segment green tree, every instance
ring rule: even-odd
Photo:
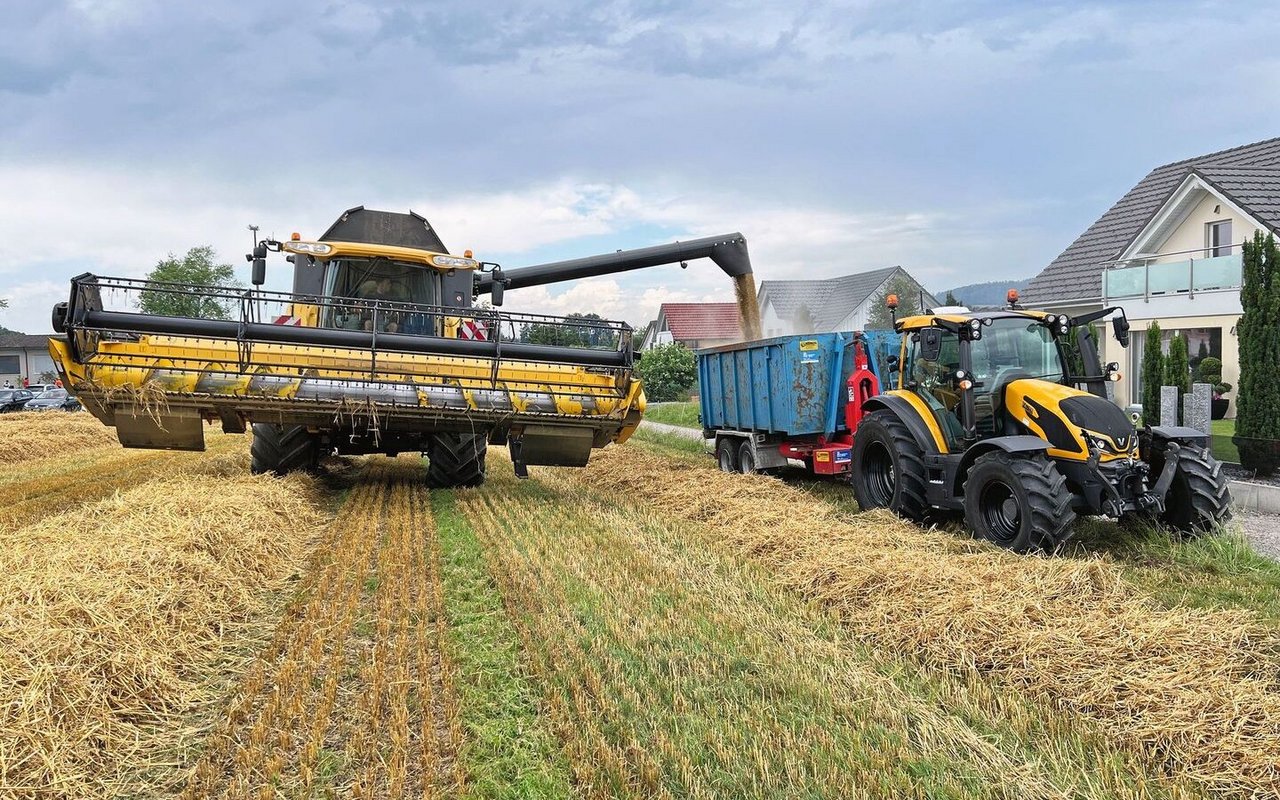
[[[903,275],[899,275],[888,283],[871,304],[866,325],[867,330],[884,330],[893,328],[893,317],[885,304],[886,298],[891,294],[896,294],[898,299],[897,319],[921,313],[920,288],[914,281]]]
[[[679,342],[654,347],[644,352],[636,367],[636,372],[642,380],[647,399],[656,402],[664,402],[684,399],[696,380],[696,360],[692,351]]]
[[[1220,359],[1210,356],[1205,356],[1194,369],[1194,382],[1212,385],[1214,394],[1218,396],[1228,393],[1233,389],[1231,384],[1222,381],[1222,363]]]
[[[1169,351],[1165,360],[1165,372],[1164,385],[1176,387],[1178,392],[1178,420],[1182,422],[1181,405],[1181,398],[1190,392],[1191,376],[1189,362],[1189,353],[1188,340],[1184,334],[1178,334],[1172,337],[1169,346]]]
[[[944,301],[944,305],[953,306],[963,305],[962,301],[956,297],[952,291],[948,289]]]
[[[810,310],[806,304],[801,304],[795,312],[793,322],[795,334],[807,334],[815,332],[816,327],[816,323]]]
[[[8,300],[5,298],[0,298],[0,309],[7,308],[8,306]]]
[[[1254,470],[1261,476],[1271,476],[1280,464],[1280,443],[1280,346],[1280,251],[1272,234],[1263,237],[1259,231],[1252,240],[1244,243],[1242,259],[1243,275],[1241,298],[1243,313],[1237,326],[1240,362],[1240,383],[1237,394],[1236,443],[1243,467]]]
[[[237,288],[242,285],[235,279],[233,267],[229,264],[215,264],[216,254],[211,246],[192,247],[182,259],[171,253],[166,259],[159,262],[147,276],[147,280],[176,284],[169,287],[145,290],[141,293],[140,308],[145,313],[166,316],[217,319],[229,319],[235,306],[235,300],[210,296],[203,287],[224,287]]]
[[[1141,369],[1142,399],[1144,421],[1149,425],[1159,425],[1160,388],[1164,380],[1165,370],[1165,361],[1162,349],[1162,334],[1158,322],[1152,321],[1147,329]]]

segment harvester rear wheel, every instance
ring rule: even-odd
[[[851,480],[856,500],[862,509],[888,508],[898,515],[915,522],[922,522],[929,510],[925,494],[926,478],[922,449],[906,426],[891,410],[876,410],[859,423],[852,453],[853,471]]]
[[[730,437],[723,437],[717,443],[716,449],[717,453],[717,461],[721,471],[730,473],[737,472],[738,467],[737,460],[736,445],[734,439]]]
[[[281,476],[294,471],[308,471],[316,469],[320,455],[319,438],[302,426],[288,426],[256,422],[253,426],[253,436],[251,446],[251,472],[255,474],[273,473]]]
[[[1000,450],[979,456],[970,470],[964,486],[964,503],[967,522],[976,535],[1004,548],[1020,553],[1039,552],[1051,553],[1068,537],[1076,516],[1071,506],[1072,498],[1064,477],[1050,459],[1043,455],[1016,457]]]
[[[475,487],[484,484],[486,470],[485,461],[488,443],[486,435],[451,433],[441,433],[431,437],[426,455],[428,459],[426,481],[428,488],[444,488]]]
[[[1165,510],[1160,520],[1170,527],[1189,533],[1203,533],[1230,519],[1230,495],[1227,476],[1223,472],[1220,464],[1205,449],[1183,444],[1174,477],[1165,499]]]

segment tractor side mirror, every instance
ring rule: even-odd
[[[1113,332],[1116,339],[1122,347],[1127,348],[1130,342],[1129,332],[1130,326],[1126,316],[1121,315],[1112,319]]]
[[[884,359],[889,373],[893,373],[899,371],[900,367],[900,360],[898,355],[891,355]]]
[[[940,357],[942,346],[942,331],[936,328],[926,328],[920,333],[921,358],[928,361],[937,361]]]
[[[251,281],[254,286],[261,286],[265,281],[267,247],[265,243],[260,243],[254,246],[253,252],[249,258],[251,262]]]

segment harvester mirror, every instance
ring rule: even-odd
[[[933,328],[928,328],[920,332],[921,358],[928,361],[937,361],[940,357],[942,346],[942,333],[939,329]]]
[[[1112,319],[1113,332],[1116,339],[1123,347],[1128,348],[1130,339],[1129,334],[1130,326],[1125,316],[1122,314]]]
[[[503,304],[504,286],[502,282],[495,280],[491,287],[491,302],[494,307],[498,307]]]
[[[258,243],[254,248],[251,258],[251,283],[256,286],[261,286],[265,281],[267,247],[265,243]]]

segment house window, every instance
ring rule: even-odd
[[[16,374],[20,373],[20,357],[17,355],[0,355],[0,374]]]
[[[1206,223],[1206,248],[1210,257],[1229,255],[1231,251],[1231,220],[1226,220]]]

